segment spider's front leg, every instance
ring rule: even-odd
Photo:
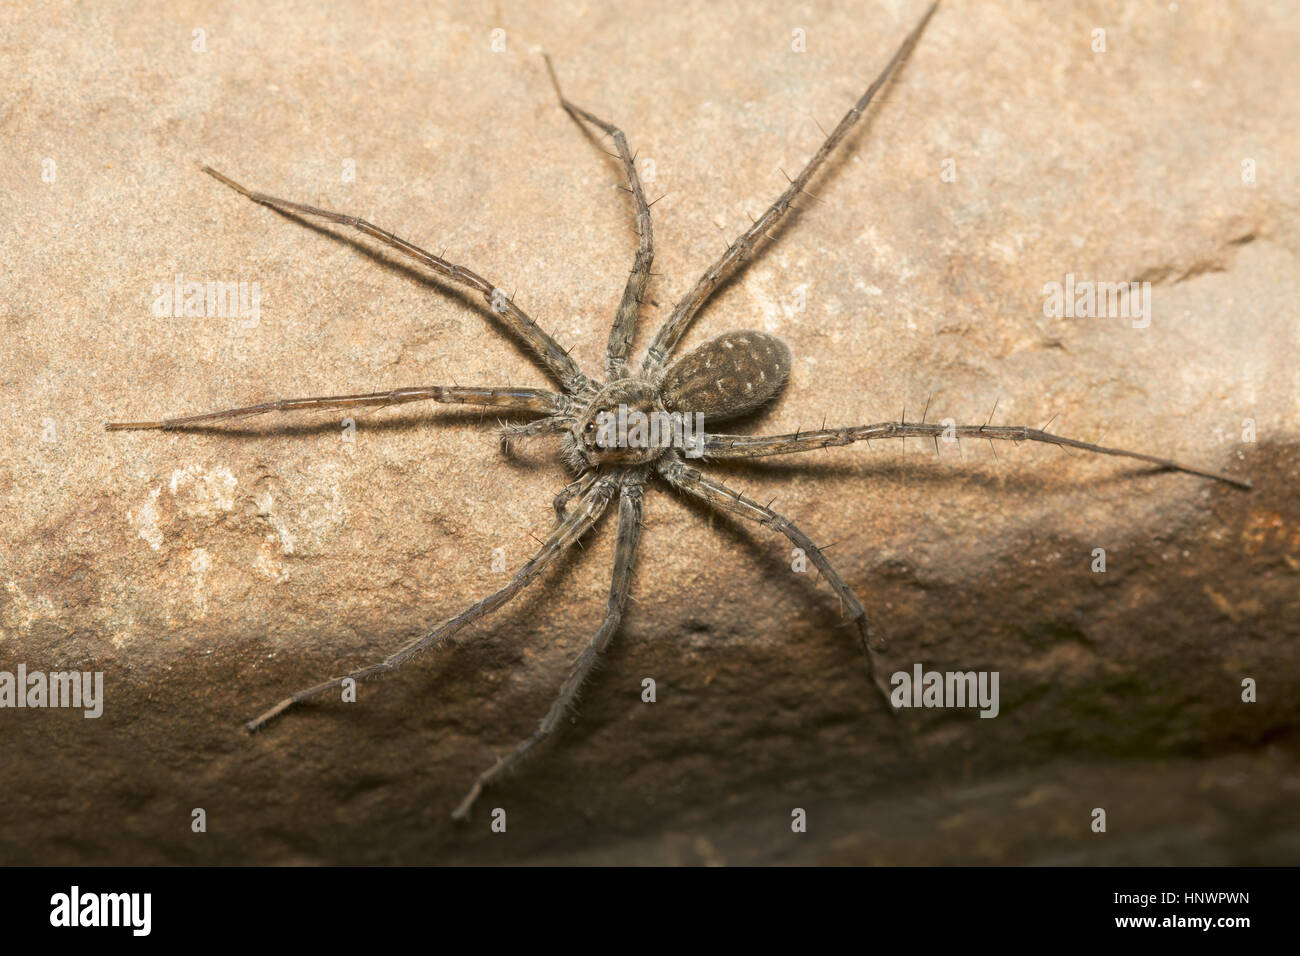
[[[616,479],[612,476],[604,476],[584,495],[579,508],[555,529],[530,560],[517,571],[508,584],[426,634],[407,643],[384,660],[298,692],[278,703],[248,723],[245,727],[251,732],[256,731],[291,707],[342,686],[345,680],[360,681],[394,669],[419,652],[442,643],[452,637],[466,625],[495,611],[523,590],[548,566],[594,525],[604,511],[616,490]]]
[[[174,430],[206,425],[234,419],[273,413],[395,405],[430,400],[444,404],[485,406],[515,410],[554,414],[570,408],[569,398],[543,389],[529,388],[491,388],[424,386],[372,393],[304,398],[280,399],[263,403],[186,416],[147,421],[105,423],[106,430],[126,430],[149,429]]]
[[[870,678],[882,695],[892,715],[895,711],[890,701],[891,691],[878,667],[874,649],[872,645],[869,622],[863,605],[830,564],[821,549],[788,518],[687,465],[678,457],[664,456],[656,466],[660,474],[674,487],[720,510],[738,515],[778,531],[804,552],[822,574],[841,600],[859,634]]]
[[[861,118],[876,95],[914,48],[939,5],[935,0],[906,37],[891,59],[855,104],[839,122],[806,165],[771,206],[753,223],[699,279],[690,292],[675,305],[674,309],[658,330],[643,359],[641,370],[643,376],[652,378],[659,374],[701,308],[726,278],[737,273],[742,262],[751,255],[759,240],[780,223],[793,206],[796,197],[801,194],[832,152],[844,139]]]
[[[711,434],[706,437],[704,457],[715,460],[749,458],[796,453],[875,439],[929,437],[935,440],[955,441],[963,437],[993,440],[1032,441],[1147,462],[1161,469],[1176,471],[1220,481],[1245,489],[1252,488],[1251,482],[1218,472],[1139,452],[1114,448],[1067,438],[1024,426],[958,425],[905,422],[880,423],[768,436]]]
[[[589,381],[569,354],[500,288],[468,268],[453,263],[361,218],[287,200],[249,189],[210,167],[202,166],[204,172],[254,202],[283,212],[310,216],[353,228],[391,247],[426,266],[445,279],[471,288],[482,295],[492,313],[514,334],[529,346],[549,372],[570,392],[577,393],[589,388]]]
[[[623,295],[610,331],[607,347],[606,369],[609,382],[626,377],[630,352],[641,303],[644,297],[654,257],[652,219],[632,153],[623,130],[565,99],[549,56],[545,56],[546,65],[562,107],[577,121],[586,121],[611,136],[618,151],[618,156],[624,168],[627,186],[636,206],[636,228],[638,236],[638,250]]]
[[[452,816],[459,821],[465,819],[484,789],[519,763],[540,743],[554,733],[601,654],[608,646],[620,623],[629,592],[632,572],[635,565],[642,524],[642,498],[646,469],[638,469],[620,479],[619,517],[614,567],[604,619],[595,634],[579,656],[556,698],[534,732],[520,743],[508,754],[479,776]]]

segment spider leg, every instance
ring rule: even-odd
[[[508,584],[427,633],[407,643],[383,660],[298,692],[282,700],[246,724],[249,733],[257,730],[295,705],[342,686],[345,680],[360,681],[392,670],[426,648],[439,645],[452,637],[466,625],[498,609],[527,587],[539,574],[595,524],[612,498],[617,486],[614,476],[606,476],[583,496],[582,506],[555,528],[536,553],[514,575]]]
[[[316,217],[351,227],[386,244],[428,267],[446,279],[473,288],[483,296],[493,314],[530,347],[550,373],[570,392],[583,391],[590,384],[570,355],[500,288],[467,268],[454,264],[362,219],[287,200],[250,190],[206,165],[201,170],[253,201],[277,209]]]
[[[472,404],[551,414],[567,411],[570,403],[567,397],[543,389],[529,388],[490,388],[428,386],[399,389],[375,393],[305,398],[281,399],[254,405],[152,421],[105,423],[106,430],[161,429],[179,429],[232,419],[266,414],[310,410],[384,406],[429,400],[445,404]]]
[[[585,493],[590,486],[596,479],[598,473],[593,469],[581,475],[573,482],[568,485],[557,494],[553,500],[553,504],[557,517],[558,522],[566,519],[568,502],[578,494]]]
[[[865,609],[854,593],[839,576],[818,546],[790,520],[772,509],[730,489],[720,481],[684,464],[679,457],[664,456],[657,464],[658,471],[672,486],[718,509],[747,518],[783,534],[812,561],[839,597],[860,637],[869,677],[889,704],[891,690],[878,668]],[[896,713],[890,703],[890,713]]]
[[[636,204],[636,227],[638,238],[638,250],[617,312],[610,331],[607,349],[606,368],[609,382],[626,377],[628,373],[627,361],[654,257],[652,220],[634,160],[623,131],[564,98],[549,55],[544,59],[561,105],[576,121],[586,121],[610,135],[614,142],[624,169],[628,189]]]
[[[508,754],[479,776],[452,815],[454,819],[463,820],[467,818],[475,802],[487,786],[508,772],[556,730],[603,651],[607,648],[620,623],[630,588],[631,576],[635,563],[642,524],[642,492],[645,470],[641,469],[636,474],[623,480],[619,504],[619,515],[615,561],[604,620],[573,666],[556,699],[531,735],[522,741]]]
[[[693,289],[678,303],[658,331],[643,360],[642,374],[652,376],[661,370],[698,311],[725,277],[729,276],[752,251],[758,240],[785,216],[797,195],[801,193],[829,155],[859,120],[876,94],[914,47],[937,7],[935,1],[908,35],[892,58],[858,101],[842,119],[804,168],[775,202],[726,251],[697,282]]]
[[[1033,441],[1148,462],[1160,468],[1217,480],[1248,489],[1252,487],[1249,481],[1144,453],[1108,447],[1055,435],[1041,430],[1022,426],[956,425],[898,422],[884,422],[859,426],[828,429],[769,436],[751,436],[712,434],[706,436],[704,457],[711,459],[736,459],[795,453],[874,439],[918,437],[952,440],[964,437],[1017,441]]]

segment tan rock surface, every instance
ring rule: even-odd
[[[468,828],[447,814],[478,771],[535,725],[601,614],[613,550],[608,522],[536,590],[447,648],[362,691],[360,706],[317,705],[250,739],[240,723],[288,691],[373,659],[499,585],[493,549],[517,566],[551,525],[550,498],[568,478],[545,443],[505,461],[487,415],[414,406],[358,415],[352,443],[330,415],[200,434],[104,433],[101,423],[288,397],[426,384],[548,384],[475,301],[338,232],[307,228],[239,197],[197,171],[203,161],[258,189],[364,216],[495,279],[595,372],[636,242],[617,170],[556,106],[537,51],[551,52],[570,97],[620,124],[653,171],[658,259],[641,339],[812,152],[922,11],[917,3],[597,5],[563,1],[512,5],[135,4],[9,5],[0,15],[3,387],[10,436],[0,457],[0,669],[103,670],[108,701],[99,721],[64,711],[0,710],[6,795],[0,815],[0,858],[7,862],[643,861],[1294,863],[1300,844],[1297,443],[1298,99],[1285,91],[1300,51],[1300,13],[1279,4],[946,4],[898,81],[811,189],[818,196],[699,318],[687,346],[737,326],[765,329],[791,344],[795,372],[783,398],[746,425],[757,433],[917,416],[931,394],[930,420],[1019,422],[1198,462],[1255,480],[1253,493],[1041,446],[947,449],[880,443],[724,470],[822,542],[875,617],[891,667],[1000,671],[1002,715],[881,711],[824,583],[792,572],[786,543],[651,491],[635,603],[577,718],[545,756],[490,794]],[[1045,318],[1043,285],[1079,279],[1152,282],[1153,321]],[[260,320],[154,316],[155,287],[175,278],[259,283]],[[508,838],[488,833],[486,809],[508,808]],[[1089,833],[1091,808],[1108,808],[1109,833]],[[789,833],[792,807],[810,811],[809,833]],[[1259,703],[1240,703],[1242,678],[1259,680]],[[193,807],[207,810],[208,833],[190,833]],[[1088,570],[1095,547],[1108,550],[1106,574]],[[640,702],[645,676],[657,679],[658,703]]]

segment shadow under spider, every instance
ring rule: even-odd
[[[737,491],[683,457],[681,441],[671,447],[609,428],[621,416],[672,416],[701,426],[691,452],[702,452],[701,464],[791,454],[863,441],[906,438],[1039,442],[1144,462],[1249,488],[1243,480],[1140,452],[1106,447],[1023,426],[983,425],[945,425],[905,420],[773,435],[703,433],[703,424],[740,418],[767,405],[782,391],[791,368],[791,352],[781,340],[760,331],[727,332],[668,363],[700,309],[729,279],[733,279],[784,220],[807,186],[912,51],[938,6],[932,4],[880,73],[775,202],[738,237],[673,308],[635,368],[628,363],[654,259],[653,222],[633,155],[623,131],[565,98],[548,57],[544,59],[561,106],[580,125],[601,131],[614,145],[636,213],[637,252],[610,329],[603,381],[592,377],[496,283],[365,220],[256,192],[205,165],[204,172],[252,201],[279,211],[347,226],[407,256],[447,282],[469,288],[482,297],[495,320],[522,342],[561,388],[558,392],[533,387],[422,386],[371,393],[286,399],[163,420],[109,423],[108,429],[183,429],[262,414],[385,406],[423,401],[515,411],[541,417],[501,429],[502,442],[513,443],[543,435],[558,436],[560,457],[578,476],[553,501],[557,519],[549,536],[507,584],[379,661],[287,697],[245,725],[253,732],[300,703],[340,689],[346,698],[358,682],[392,671],[418,653],[451,640],[461,629],[506,605],[563,556],[614,506],[618,514],[614,564],[605,615],[535,731],[477,777],[452,817],[465,820],[480,794],[554,733],[622,622],[641,537],[644,487],[655,476],[688,499],[730,518],[747,519],[777,532],[802,552],[835,594],[863,652],[868,674],[888,703],[889,691],[875,662],[866,610],[814,541],[787,517]]]

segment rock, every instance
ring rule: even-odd
[[[1291,863],[1297,851],[1298,595],[1296,234],[1296,104],[1275,88],[1296,57],[1296,10],[1085,3],[1048,19],[1018,4],[943,7],[911,60],[769,247],[705,309],[682,348],[735,328],[763,329],[790,344],[794,370],[781,400],[744,423],[754,434],[897,418],[1026,424],[1222,469],[1256,482],[1252,492],[1049,447],[880,443],[715,470],[819,540],[872,615],[889,670],[998,671],[1000,716],[984,721],[968,710],[884,712],[825,583],[793,571],[788,541],[704,512],[661,487],[649,493],[635,605],[573,720],[545,754],[488,794],[468,827],[447,817],[476,774],[536,725],[602,614],[613,552],[609,520],[538,586],[450,646],[360,688],[359,704],[320,703],[249,738],[241,723],[290,691],[374,660],[498,586],[551,527],[551,496],[569,479],[545,440],[503,459],[492,415],[412,405],[367,413],[259,419],[205,434],[104,433],[103,421],[202,411],[274,398],[429,384],[548,385],[526,354],[493,329],[492,311],[347,232],[302,224],[246,201],[198,171],[205,162],[255,189],[359,215],[495,280],[595,373],[637,241],[618,169],[556,106],[538,51],[551,53],[568,96],[626,129],[655,204],[656,272],[638,346],[736,234],[772,200],[888,58],[921,5],[870,5],[822,13],[701,5],[666,18],[650,6],[603,15],[564,1],[509,16],[262,8],[256,21],[224,10],[205,17],[18,14],[4,68],[17,85],[6,110],[5,382],[11,439],[0,465],[0,669],[103,671],[105,713],[0,709],[11,788],[0,816],[2,858],[15,863],[448,862]],[[1052,282],[1150,282],[1150,319],[1046,316]],[[154,314],[176,279],[257,284],[257,318]],[[507,809],[510,840],[488,832],[491,808]],[[807,833],[789,832],[794,808],[808,812]],[[1107,809],[1107,833],[1090,831],[1094,808]]]

